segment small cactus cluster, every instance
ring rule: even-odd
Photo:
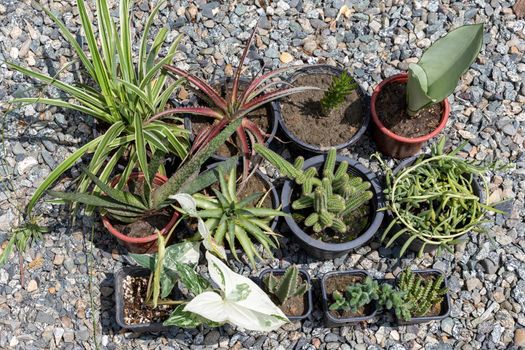
[[[288,267],[282,277],[276,278],[272,272],[263,277],[263,283],[265,284],[267,291],[275,297],[280,303],[281,306],[289,299],[296,296],[301,296],[305,294],[310,287],[307,282],[301,282],[299,275],[299,270],[297,266],[293,265],[293,266]]]
[[[400,274],[398,289],[406,294],[405,298],[405,302],[409,304],[411,308],[411,316],[424,316],[429,312],[432,306],[441,302],[448,289],[446,287],[442,287],[444,279],[443,275],[440,274],[438,277],[426,279],[416,274],[411,270],[407,268]]]
[[[381,285],[379,295],[378,304],[389,310],[392,309],[394,310],[395,314],[398,319],[409,320],[411,319],[411,304],[406,302],[406,293],[402,291],[396,289],[389,284],[386,283]]]
[[[333,311],[337,310],[357,312],[363,307],[375,300],[379,300],[379,286],[377,282],[370,277],[366,277],[363,283],[358,283],[347,286],[344,294],[339,291],[334,291],[332,295],[334,303],[330,305],[329,309]]]
[[[369,190],[371,186],[370,182],[364,180],[358,176],[349,176],[348,171],[348,162],[344,161],[340,162],[336,170],[336,148],[330,148],[322,172],[322,178],[318,178],[318,171],[314,166],[303,171],[304,161],[302,157],[297,157],[293,165],[274,152],[262,146],[255,145],[255,150],[276,167],[284,175],[294,180],[298,185],[302,186],[301,196],[292,203],[292,209],[296,210],[311,209],[311,213],[307,217],[293,216],[297,219],[304,219],[304,226],[311,227],[317,233],[329,228],[340,233],[346,233],[348,224],[352,224],[352,213],[370,200],[373,195]]]

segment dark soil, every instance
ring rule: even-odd
[[[285,301],[281,306],[279,300],[275,296],[271,295],[270,296],[272,300],[283,312],[287,316],[303,316],[307,312],[308,308],[308,292],[304,294],[305,295],[292,297]],[[298,277],[299,279],[299,283],[303,283],[304,279],[302,277],[300,273]],[[284,276],[275,274],[273,275],[279,280]],[[265,292],[269,293],[266,288],[264,288]]]
[[[311,75],[301,75],[294,83],[295,86],[313,86],[321,88],[322,90],[314,90],[292,95],[284,99],[281,104],[282,112],[282,116],[287,128],[299,139],[309,144],[318,146],[322,148],[326,148],[344,143],[351,139],[361,126],[363,121],[363,104],[358,92],[355,90],[347,96],[346,101],[326,115],[322,111],[320,101],[324,95],[324,89],[326,89],[330,86],[333,76],[328,74],[313,74]]]
[[[149,236],[155,234],[156,230],[162,230],[168,224],[171,219],[173,212],[169,213],[167,212],[164,214],[159,214],[150,216],[143,219],[140,219],[130,224],[114,224],[115,228],[122,233],[130,237],[136,238],[140,238]]]
[[[376,103],[376,112],[379,118],[385,127],[397,135],[405,137],[414,138],[424,136],[430,133],[436,129],[440,122],[442,114],[442,107],[441,103],[433,104],[422,109],[413,117],[408,115],[406,111],[407,106],[406,101],[406,84],[402,83],[394,83],[385,85],[383,89],[379,94]]]
[[[330,276],[326,281],[325,286],[326,294],[327,292],[328,306],[329,306],[335,301],[332,296],[334,291],[338,291],[344,294],[348,285],[359,283],[363,281],[365,277],[362,275],[355,275],[346,274],[342,275],[336,275]],[[354,313],[353,311],[331,310],[327,311],[334,317],[337,318],[341,318],[360,317],[369,315],[373,313],[373,304],[369,304]]]
[[[148,277],[137,277],[128,275],[123,281],[124,307],[123,306],[124,318],[124,322],[127,324],[131,324],[154,323],[162,322],[167,319],[175,306],[161,305],[154,309],[151,307],[145,304],[148,282]]]

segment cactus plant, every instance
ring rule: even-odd
[[[334,302],[330,305],[329,309],[333,311],[339,310],[357,312],[363,307],[375,300],[379,300],[379,284],[370,277],[366,277],[363,283],[357,283],[347,286],[344,294],[339,291],[334,291],[332,295]]]
[[[324,114],[329,114],[331,110],[339,106],[351,92],[355,90],[358,86],[354,79],[344,70],[339,76],[334,76],[332,80],[331,84],[325,92],[323,97],[320,102]]]
[[[403,291],[397,290],[389,284],[385,283],[381,285],[379,295],[378,304],[383,307],[389,310],[393,309],[397,318],[404,320],[411,320],[411,309],[413,308],[413,304],[406,299],[407,293]]]
[[[275,297],[280,303],[281,306],[290,298],[304,295],[310,287],[306,282],[301,283],[299,276],[299,270],[297,266],[293,265],[293,266],[288,267],[282,277],[278,279],[273,273],[270,273],[263,278],[263,283],[265,284],[267,291]]]
[[[293,165],[276,153],[260,145],[253,146],[257,152],[275,166],[286,176],[293,180],[302,187],[301,196],[290,204],[295,211],[307,209],[312,211],[304,218],[300,215],[294,215],[294,219],[303,220],[305,227],[311,227],[314,232],[318,233],[330,228],[336,232],[341,233],[347,232],[348,224],[354,224],[352,213],[369,201],[373,195],[369,189],[372,185],[360,177],[348,175],[348,162],[344,161],[340,162],[336,170],[336,148],[331,148],[327,155],[321,174],[323,178],[319,178],[317,169],[313,167],[303,170],[304,158],[297,157]]]
[[[411,305],[411,316],[424,316],[431,310],[432,306],[441,303],[442,300],[448,289],[446,287],[442,287],[444,279],[443,274],[433,278],[425,278],[416,274],[411,270],[407,268],[400,274],[398,289],[406,294],[405,301]]]

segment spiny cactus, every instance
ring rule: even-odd
[[[293,165],[276,153],[260,145],[254,145],[256,151],[271,163],[278,168],[281,173],[293,180],[302,187],[301,196],[291,203],[292,209],[297,210],[310,209],[310,214],[304,216],[300,215],[294,215],[294,219],[303,220],[306,227],[311,227],[314,232],[318,233],[330,228],[339,233],[347,233],[347,225],[353,224],[352,213],[372,199],[373,193],[369,190],[371,186],[370,182],[364,181],[361,177],[349,175],[348,170],[349,165],[347,161],[340,162],[336,168],[337,153],[334,147],[328,153],[319,178],[317,169],[313,167],[303,170],[304,160],[301,156],[296,159]]]
[[[330,305],[329,309],[333,311],[337,310],[357,312],[360,309],[375,300],[379,300],[379,287],[378,282],[369,277],[366,277],[363,283],[357,283],[347,286],[344,294],[338,291],[334,291],[332,295],[334,303]]]
[[[424,316],[429,312],[433,305],[440,304],[448,289],[446,287],[442,287],[444,279],[443,275],[436,276],[433,278],[424,278],[421,276],[416,274],[408,268],[401,273],[398,286],[399,290],[406,294],[405,301],[411,305],[411,316]]]
[[[324,114],[328,114],[331,110],[339,106],[346,98],[352,91],[356,89],[358,85],[350,75],[344,70],[339,76],[334,76],[331,83],[329,87],[325,92],[323,97],[320,102]]]
[[[305,282],[300,282],[298,266],[289,266],[286,270],[283,276],[280,278],[275,277],[273,273],[270,273],[263,277],[263,282],[267,289],[267,291],[277,298],[282,306],[290,297],[300,296],[304,295],[308,290],[310,286]]]

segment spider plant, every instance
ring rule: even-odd
[[[257,28],[255,27],[243,51],[240,61],[233,78],[231,89],[227,91],[226,97],[221,96],[212,86],[200,78],[182,69],[169,65],[163,66],[167,71],[175,75],[186,79],[191,83],[190,87],[209,105],[205,107],[179,107],[165,110],[152,117],[151,121],[168,115],[181,114],[197,115],[211,118],[215,120],[213,125],[200,131],[196,136],[190,152],[194,152],[211,140],[225,125],[236,119],[242,118],[242,124],[236,131],[244,161],[243,176],[247,176],[250,164],[249,160],[252,154],[248,140],[253,144],[257,142],[263,144],[265,132],[250,120],[250,113],[272,101],[297,93],[319,88],[313,87],[291,87],[279,79],[279,75],[285,72],[302,68],[305,65],[282,67],[253,78],[241,93],[240,88],[240,80],[243,66],[249,49],[253,41]]]
[[[49,10],[42,6],[41,8],[53,21],[78,57],[87,75],[87,80],[94,82],[89,86],[83,83],[68,84],[58,79],[13,63],[7,63],[8,67],[37,80],[46,86],[50,85],[63,92],[68,96],[65,100],[40,96],[28,98],[15,98],[11,102],[18,105],[40,103],[74,110],[90,116],[109,126],[106,132],[81,147],[55,168],[42,184],[37,189],[27,206],[26,212],[30,213],[41,196],[62,174],[86,154],[93,153],[87,171],[97,175],[102,182],[107,182],[120,158],[127,156],[128,162],[118,187],[122,188],[134,167],[138,166],[147,180],[151,178],[148,173],[148,153],[152,155],[158,152],[172,153],[182,158],[186,156],[188,147],[187,133],[179,124],[169,123],[159,118],[150,121],[151,116],[165,109],[169,98],[175,89],[182,83],[180,79],[173,83],[161,68],[172,61],[180,40],[180,36],[173,41],[162,59],[157,58],[168,38],[168,28],[163,28],[156,33],[155,38],[148,50],[148,41],[152,23],[165,0],[160,0],[151,12],[144,26],[143,34],[139,45],[138,60],[133,61],[132,21],[130,17],[133,0],[120,0],[118,24],[111,16],[108,0],[96,0],[97,36],[88,15],[88,11],[84,0],[76,0],[83,31],[87,42],[88,53],[84,52],[83,47],[69,31],[62,21]],[[81,193],[87,192],[92,181],[85,173],[79,180],[77,190]],[[99,188],[95,187],[94,192],[100,192]]]

